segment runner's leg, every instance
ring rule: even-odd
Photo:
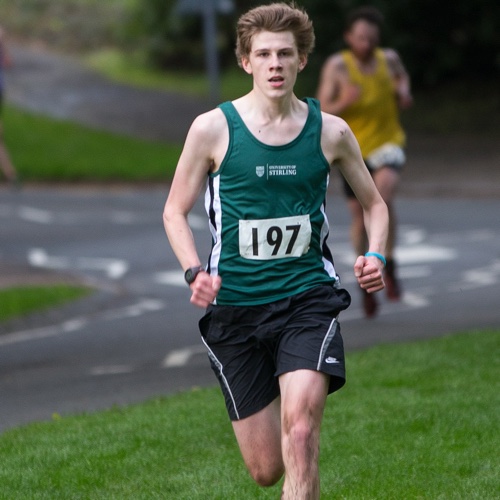
[[[315,500],[320,498],[319,459],[319,446],[321,421],[328,391],[329,377],[323,373],[310,370],[298,370],[280,375],[280,384],[282,407],[282,442],[283,458],[285,466],[285,481],[283,487],[282,500],[305,499]]]
[[[393,168],[389,167],[382,167],[373,173],[375,183],[382,197],[388,206],[389,214],[389,231],[385,257],[386,255],[387,264],[385,269],[384,276],[387,297],[391,300],[399,300],[401,295],[401,288],[396,275],[396,265],[394,259],[394,250],[396,242],[397,230],[397,217],[395,212],[394,201],[400,179],[400,172]]]
[[[280,397],[278,397],[269,405],[255,414],[243,419],[231,422],[245,463],[253,479],[261,486],[272,486],[282,477],[284,470],[281,448]]]

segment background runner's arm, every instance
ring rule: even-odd
[[[340,55],[334,55],[326,61],[322,69],[320,79],[317,95],[318,100],[319,100],[323,111],[334,115],[338,115],[360,98],[360,88],[349,81],[349,77],[347,69]]]
[[[398,104],[401,109],[408,109],[413,103],[413,98],[411,92],[411,84],[409,75],[398,54],[394,49],[385,49],[385,54],[391,75],[395,83],[397,97],[398,99]]]

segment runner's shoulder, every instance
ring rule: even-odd
[[[325,62],[325,66],[329,67],[336,70],[345,70],[346,66],[344,58],[342,53],[341,52],[337,52],[328,57]]]
[[[190,134],[202,137],[217,137],[221,132],[227,128],[227,122],[223,113],[218,107],[201,114],[196,117],[193,122],[190,129]]]

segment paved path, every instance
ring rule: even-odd
[[[58,187],[34,188],[29,186],[19,193],[0,192],[0,252],[8,263],[30,263],[31,274],[39,279],[52,268],[85,280],[99,289],[88,298],[59,308],[0,324],[0,432],[6,428],[39,419],[50,419],[54,412],[64,415],[132,403],[196,386],[216,383],[208,365],[207,354],[199,339],[197,323],[203,312],[189,304],[189,294],[176,258],[168,245],[161,223],[161,213],[167,186],[144,189],[62,189]],[[381,304],[380,316],[370,321],[364,320],[352,270],[354,257],[349,240],[349,217],[342,197],[332,196],[326,204],[332,233],[331,247],[342,282],[354,297],[351,307],[340,315],[347,352],[385,342],[405,342],[475,328],[498,327],[500,320],[498,301],[500,294],[500,273],[498,217],[500,200],[424,199],[400,199],[398,210],[401,220],[397,258],[404,294],[399,303],[388,302],[383,293],[377,294]],[[199,244],[200,255],[207,256],[210,249],[210,237],[200,199],[191,215],[194,236]]]
[[[183,140],[191,122],[201,112],[210,109],[209,102],[201,99],[151,90],[141,89],[113,83],[83,66],[75,59],[68,56],[55,55],[49,52],[13,46],[11,50],[14,66],[7,71],[6,80],[6,97],[8,101],[22,108],[58,118],[76,121],[86,125],[146,139],[178,142]]]

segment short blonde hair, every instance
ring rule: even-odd
[[[241,67],[241,59],[248,56],[251,51],[252,40],[254,35],[262,31],[277,32],[290,31],[293,35],[300,55],[306,56],[312,52],[315,42],[315,36],[312,22],[306,12],[294,4],[278,3],[260,6],[250,10],[239,18],[236,29],[237,35],[236,49],[235,51],[238,63]]]

